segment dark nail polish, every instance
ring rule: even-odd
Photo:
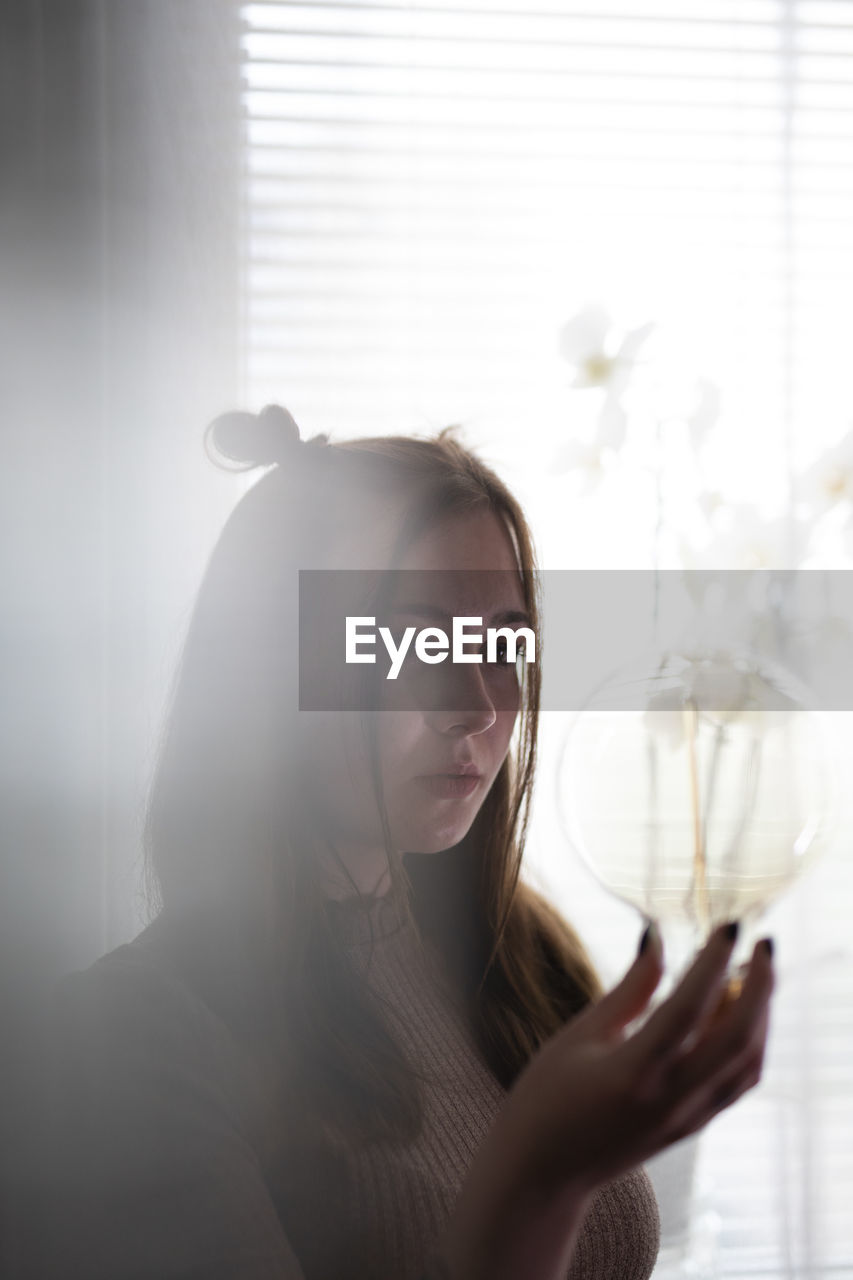
[[[762,940],[762,944],[766,951],[769,959],[773,960],[774,952],[774,943],[772,937],[766,937]]]
[[[737,939],[739,931],[739,923],[733,921],[726,925],[723,931],[726,938],[729,942],[734,943]]]
[[[662,946],[658,926],[654,920],[650,920],[640,940],[638,955],[643,956],[652,946],[656,946],[659,953],[662,949]]]

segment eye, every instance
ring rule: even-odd
[[[495,662],[488,664],[496,668],[506,667],[519,669],[525,663],[525,646],[523,640],[517,644],[515,661],[511,662],[509,656],[509,644],[505,638],[501,637],[496,641],[495,652]]]

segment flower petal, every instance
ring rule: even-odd
[[[633,363],[642,345],[650,336],[656,327],[655,322],[648,322],[643,325],[626,332],[618,351],[617,357],[620,362]]]
[[[599,415],[596,436],[596,443],[599,448],[608,448],[618,451],[624,443],[627,427],[627,415],[621,403],[613,393],[607,393]]]
[[[588,304],[565,324],[560,332],[559,343],[560,354],[572,365],[583,365],[592,357],[605,355],[607,340],[612,328],[612,321],[607,311],[599,304]]]

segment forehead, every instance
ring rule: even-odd
[[[365,504],[362,494],[354,493],[345,496],[331,511],[332,535],[325,546],[318,548],[316,556],[305,555],[302,567],[308,569],[324,569],[370,571],[379,571],[387,568],[407,509],[406,503],[399,496],[390,496],[380,502]]]
[[[426,529],[407,549],[397,567],[417,569],[478,568],[516,570],[518,563],[512,539],[505,521],[490,509],[440,518]],[[378,570],[388,567],[401,529],[405,523],[410,504],[402,494],[384,495],[381,501],[364,504],[359,495],[354,494],[338,503],[333,516],[334,531],[331,542],[331,557],[335,568]],[[305,558],[304,568],[330,567],[328,556],[318,552],[316,559]]]
[[[502,520],[492,510],[448,517],[429,528],[410,548],[400,567],[406,569],[431,570],[497,570],[509,572],[517,569],[517,559],[508,529]]]
[[[419,603],[449,615],[481,615],[525,611],[524,594],[512,539],[504,520],[489,510],[446,517],[431,525],[410,545],[393,570],[388,567],[408,506],[399,496],[386,501],[375,505],[368,518],[362,508],[345,520],[346,535],[333,541],[333,572],[325,553],[314,564],[309,558],[302,568],[323,570],[312,586],[327,603],[345,614],[364,614],[367,599],[375,599],[381,609],[400,609],[404,604]]]
[[[396,575],[395,603],[398,607],[407,603],[424,603],[451,614],[487,614],[524,610],[524,598],[515,550],[508,530],[501,518],[491,511],[449,517],[426,531],[407,552]]]

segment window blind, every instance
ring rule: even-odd
[[[837,405],[827,370],[843,358],[838,324],[805,324],[836,307],[841,276],[850,281],[853,190],[850,130],[853,25],[848,4],[743,0],[739,3],[640,4],[638,0],[606,0],[589,13],[553,1],[530,9],[473,2],[464,4],[267,3],[245,6],[246,98],[249,136],[248,385],[260,396],[283,389],[323,427],[388,429],[464,415],[506,426],[537,413],[543,429],[555,427],[564,380],[555,352],[554,332],[579,298],[602,297],[624,312],[674,317],[726,393],[731,432],[748,422],[752,439],[776,433],[787,412]],[[791,358],[794,303],[800,320],[796,370]]]
[[[340,435],[425,430],[461,420],[470,440],[504,468],[534,520],[545,566],[649,564],[633,523],[602,495],[598,521],[569,501],[552,459],[583,413],[556,348],[560,326],[589,299],[603,301],[628,324],[652,320],[675,334],[686,361],[716,383],[723,397],[712,462],[728,497],[784,504],[795,474],[849,424],[848,297],[853,295],[853,0],[597,0],[593,7],[562,0],[466,0],[270,3],[242,5],[245,122],[244,396],[252,405],[283,401],[308,430]],[[774,911],[781,976],[767,1076],[760,1090],[711,1127],[701,1143],[698,1213],[710,1227],[709,1275],[813,1278],[853,1273],[853,1230],[844,1216],[853,1191],[853,1017],[851,1010],[853,879],[840,839],[822,866]],[[570,863],[545,786],[534,831],[533,859],[613,980],[634,946],[637,921]]]

